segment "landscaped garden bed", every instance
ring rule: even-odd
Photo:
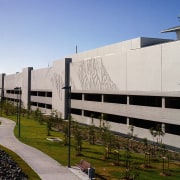
[[[0,145],[0,178],[1,180],[6,179],[16,179],[27,180],[25,179],[32,180],[38,180],[40,179],[38,175],[22,160],[19,156],[10,150]]]
[[[180,156],[179,152],[168,151],[166,147],[159,144],[152,144],[146,140],[139,142],[130,133],[129,137],[121,137],[112,133],[109,129],[108,124],[100,127],[95,127],[92,122],[92,126],[84,126],[79,124],[74,121],[71,125],[71,165],[75,165],[82,159],[84,159],[92,164],[96,172],[96,179],[110,179],[114,180],[119,179],[138,179],[142,180],[144,179],[148,180],[155,179],[180,179]],[[67,144],[68,132],[68,122],[63,120],[55,115],[47,117],[33,113],[28,115],[24,114],[24,117],[21,117],[21,135],[20,140],[23,142],[41,150],[55,159],[63,165],[67,166],[68,148]],[[52,137],[56,137],[61,139],[64,141],[57,142],[46,140]],[[8,118],[16,120],[16,116],[9,114]],[[18,135],[18,126],[15,129],[15,134]]]

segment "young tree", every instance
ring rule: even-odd
[[[89,138],[88,139],[90,144],[94,145],[95,143],[95,136],[96,132],[95,134],[96,128],[94,124],[93,114],[91,117],[91,125],[88,127],[89,129],[88,133],[89,131]]]
[[[1,111],[0,109],[1,115],[1,117],[3,112],[4,106],[4,98],[1,97],[0,102],[0,107]]]
[[[129,126],[130,132],[128,133],[129,139],[134,139],[135,135],[134,134],[134,126],[132,125]]]
[[[29,119],[32,113],[31,104],[29,103],[28,102],[26,114],[27,115],[27,119]]]
[[[114,152],[114,156],[115,162],[114,164],[116,165],[120,165],[120,151],[121,145],[120,140],[118,136],[114,136],[114,148],[115,148],[113,152]]]
[[[62,126],[62,130],[64,135],[64,145],[68,145],[68,122],[63,122]]]
[[[62,125],[62,120],[61,116],[58,116],[58,114],[56,110],[52,110],[51,115],[46,118],[47,127],[48,135],[50,135],[50,131],[52,130],[52,127],[59,130],[60,124]]]
[[[57,130],[61,130],[62,128],[62,124],[63,122],[62,117],[62,113],[57,113],[59,112],[55,111],[55,128],[57,128]]]
[[[109,158],[109,154],[111,151],[111,149],[114,144],[114,135],[110,130],[110,126],[108,122],[107,121],[103,121],[102,131],[101,138],[103,143],[105,147],[105,154],[104,158],[107,159]]]
[[[81,155],[83,138],[82,137],[82,129],[80,125],[79,126],[78,122],[74,122],[73,125],[73,132],[75,140],[77,154],[75,155],[79,155],[77,156]]]
[[[155,137],[156,139],[157,133],[153,127],[149,129],[151,136],[152,134],[153,142],[153,147],[152,156],[155,156],[156,152]]]
[[[127,139],[125,150],[124,157],[125,155],[125,169],[126,167],[125,172],[125,178],[128,179],[130,178],[130,166],[131,158],[130,160],[131,156],[130,146],[129,142],[130,144],[129,139]]]
[[[165,134],[164,129],[163,131],[162,126],[163,125],[159,124],[156,126],[157,138],[157,144],[161,146],[162,146],[162,138]]]
[[[38,108],[34,111],[34,119],[37,120],[41,125],[43,122],[43,118],[41,110]]]
[[[47,131],[47,135],[50,136],[51,136],[50,130],[51,132],[52,128],[52,125],[53,117],[51,116],[46,118]]]
[[[150,167],[150,151],[149,153],[150,149],[148,145],[148,141],[147,138],[145,138],[143,140],[145,149],[144,147],[144,150],[145,157],[144,158],[144,163],[145,167]]]
[[[162,138],[165,134],[164,130],[162,129],[162,125],[160,124],[156,124],[158,125],[154,128],[152,128],[154,127],[150,128],[150,132],[153,137],[153,141],[154,149],[153,156],[157,155],[156,151],[157,151],[156,145],[157,143],[157,147],[163,146],[162,145]],[[157,141],[155,145],[155,137]]]

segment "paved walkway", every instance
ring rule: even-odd
[[[82,180],[88,179],[86,174],[86,176],[79,170],[75,168],[68,168],[61,165],[56,161],[47,155],[40,151],[19,141],[14,135],[13,130],[14,130],[15,122],[7,119],[5,118],[0,117],[1,124],[0,127],[0,144],[10,149],[20,156],[40,177],[43,180],[77,180],[84,179]]]

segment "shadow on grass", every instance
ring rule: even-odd
[[[104,177],[98,174],[95,174],[96,179],[99,178],[97,179],[106,180],[113,178],[111,177]]]
[[[103,155],[103,153],[99,151],[99,152],[91,150],[90,148],[83,148],[83,151],[89,153],[101,155]]]

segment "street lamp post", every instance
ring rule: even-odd
[[[71,86],[66,86],[61,89],[63,89],[67,90],[68,94],[68,168],[72,167],[71,166],[70,161],[70,152],[71,148],[70,150],[71,146]]]
[[[17,90],[15,87],[14,90],[15,94],[17,94],[16,101],[16,125],[18,125],[18,116],[19,118],[18,112],[19,108],[18,107],[18,93],[16,92]]]
[[[2,115],[3,105],[4,101],[3,103],[4,97],[4,89],[2,88],[0,88],[1,90],[0,103],[1,113],[1,117]]]
[[[19,104],[19,133],[18,134],[20,138],[20,128],[21,114],[21,86],[19,89],[19,101],[20,99]]]
[[[20,127],[21,113],[21,87],[17,87],[13,89],[16,91],[17,95],[17,118],[18,132],[18,137],[20,137]],[[19,94],[19,99],[18,97]]]

